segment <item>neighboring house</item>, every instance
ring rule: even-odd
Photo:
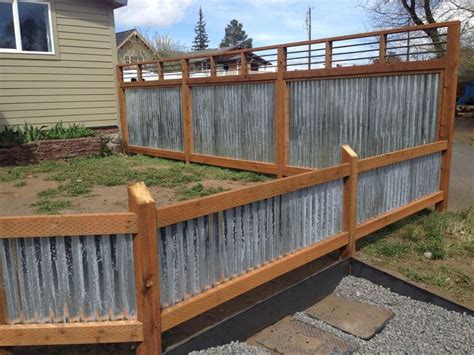
[[[121,64],[127,64],[154,60],[159,57],[156,51],[146,39],[135,29],[128,30],[116,33],[116,43],[118,54],[118,62]]]
[[[0,0],[0,126],[13,126],[27,122],[36,125],[47,125],[62,121],[66,123],[82,123],[90,127],[116,126],[118,115],[116,91],[115,68],[117,61],[113,9],[127,5],[126,0]]]

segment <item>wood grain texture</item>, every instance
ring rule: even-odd
[[[255,186],[241,188],[204,197],[157,208],[157,213],[158,227],[162,227],[213,213],[268,198],[305,188],[311,186],[342,178],[349,174],[349,164],[342,164],[337,166],[313,171],[259,184]]]
[[[104,343],[139,342],[143,340],[143,325],[138,321],[130,320],[128,321],[111,321],[101,322],[79,323],[45,324],[0,325],[0,346],[24,346],[47,345],[97,344]]]
[[[188,163],[190,162],[190,156],[192,152],[192,126],[191,119],[192,111],[191,94],[190,89],[188,85],[189,75],[189,63],[187,59],[182,59],[181,62],[182,73],[181,98],[181,102],[183,122],[184,148],[185,161]]]
[[[33,216],[0,217],[0,239],[9,238],[36,237],[67,236],[95,235],[108,234],[116,234],[135,233],[137,230],[137,216],[133,213],[97,213],[95,214],[59,215],[49,216],[31,215]]]
[[[424,209],[443,200],[444,196],[444,192],[440,191],[409,203],[401,207],[383,214],[367,221],[356,226],[356,239],[359,239],[384,227],[399,220]]]
[[[275,86],[275,133],[276,139],[275,144],[276,154],[277,176],[279,178],[283,177],[283,170],[286,165],[287,157],[285,144],[286,132],[287,128],[285,115],[287,111],[285,108],[288,88],[286,83],[283,79],[284,72],[286,71],[286,49],[282,47],[278,47],[278,67],[277,78]]]
[[[444,199],[436,205],[436,211],[446,211],[448,207],[449,189],[450,176],[451,170],[452,150],[456,105],[456,99],[458,75],[459,54],[460,42],[460,22],[456,22],[448,27],[446,61],[446,67],[444,75],[442,98],[441,117],[439,131],[439,139],[448,140],[448,148],[442,153],[440,190],[444,192]]]
[[[125,91],[120,87],[123,82],[123,72],[121,67],[117,66],[116,77],[117,82],[118,81],[119,85],[117,85],[117,90],[119,110],[119,124],[121,139],[122,147],[126,149],[129,140],[128,131],[127,115],[125,97]]]
[[[252,171],[265,174],[276,174],[276,165],[272,163],[260,162],[256,161],[244,160],[222,157],[206,155],[202,154],[191,154],[190,159],[191,162],[217,166],[236,169]]]
[[[375,169],[387,165],[392,164],[422,156],[427,155],[446,150],[448,146],[448,142],[445,140],[441,141],[427,144],[411,148],[404,149],[359,160],[358,164],[358,168],[359,172],[362,172]]]
[[[152,156],[165,158],[177,160],[185,160],[185,156],[184,152],[175,151],[156,148],[151,148],[143,147],[132,145],[128,145],[127,148],[127,152],[148,155]]]
[[[143,182],[133,184],[128,186],[128,202],[130,211],[137,214],[138,232],[133,235],[133,246],[134,260],[135,282],[137,309],[137,320],[143,323],[143,342],[138,345],[137,350],[137,354],[157,354],[161,353],[161,319],[159,264],[158,249],[156,231],[156,212],[155,201]]]
[[[349,243],[341,252],[341,257],[344,258],[351,257],[355,255],[356,248],[355,239],[357,212],[358,170],[358,156],[349,145],[342,145],[342,163],[348,163],[350,167],[350,175],[344,178],[343,195],[343,222],[344,230],[349,234]]]
[[[318,258],[342,247],[348,243],[348,237],[347,233],[341,233],[328,239],[292,253],[229,281],[223,283],[211,289],[182,302],[167,308],[162,311],[162,330],[165,331],[208,310],[267,282]]]

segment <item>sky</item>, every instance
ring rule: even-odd
[[[359,0],[233,0],[208,0],[204,1],[188,0],[129,0],[127,7],[115,10],[116,23],[117,31],[126,30],[132,28],[139,28],[147,33],[157,32],[161,34],[168,35],[190,49],[195,35],[194,30],[198,17],[199,6],[202,7],[207,24],[206,29],[210,39],[209,48],[217,48],[224,35],[224,29],[231,19],[236,19],[243,24],[243,28],[253,40],[253,47],[289,42],[307,40],[307,33],[305,29],[305,16],[308,6],[312,7],[312,39],[362,32],[370,30],[369,21],[363,9],[357,6]]]

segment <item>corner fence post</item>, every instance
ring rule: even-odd
[[[344,178],[343,195],[343,228],[349,235],[349,244],[341,250],[341,258],[351,257],[355,255],[356,247],[356,241],[355,237],[357,218],[357,201],[358,179],[358,156],[351,147],[347,145],[342,145],[342,163],[348,163],[350,168],[350,175]]]
[[[287,47],[278,47],[277,57],[278,55],[277,73],[277,77],[275,89],[275,134],[276,138],[275,143],[276,156],[277,176],[279,178],[283,177],[284,170],[287,164],[287,159],[288,151],[287,147],[288,143],[288,112],[287,108],[288,104],[288,90],[286,81],[284,79],[284,74],[286,71],[287,51]]]
[[[184,147],[185,159],[186,163],[190,163],[190,157],[192,150],[192,132],[191,111],[192,113],[191,104],[191,95],[190,88],[188,84],[189,74],[189,61],[186,59],[181,59],[182,76],[181,83],[182,81],[181,89],[182,101],[181,99],[183,120],[184,143]]]
[[[119,111],[119,124],[122,146],[124,153],[127,153],[127,147],[129,142],[128,131],[128,127],[126,109],[125,90],[122,86],[124,79],[123,67],[117,64],[116,69],[116,77],[118,97]]]
[[[456,100],[458,73],[459,50],[460,42],[460,21],[448,26],[446,50],[446,54],[444,76],[442,91],[441,114],[438,140],[448,140],[448,145],[447,150],[443,151],[442,155],[440,185],[440,190],[444,192],[443,199],[435,205],[438,212],[445,211],[448,206],[448,199],[452,154],[452,147],[454,126],[456,106]]]
[[[128,185],[128,197],[129,211],[135,213],[137,217],[138,233],[133,235],[133,245],[136,295],[137,309],[137,318],[143,325],[143,333],[144,341],[137,346],[137,354],[161,354],[161,313],[160,290],[159,263],[157,236],[157,223],[155,202],[149,191],[143,182]]]

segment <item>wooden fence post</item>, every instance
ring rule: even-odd
[[[123,67],[117,65],[116,70],[117,89],[118,94],[119,114],[120,133],[121,137],[122,147],[125,154],[127,151],[128,142],[129,138],[128,135],[127,118],[126,109],[125,94],[125,90],[121,86],[124,81],[123,78]]]
[[[386,34],[382,34],[380,35],[379,52],[379,64],[384,64],[387,62],[386,59],[386,46],[387,36]]]
[[[325,68],[328,69],[332,68],[332,41],[327,41],[325,47]]]
[[[275,130],[276,130],[275,134],[276,138],[275,143],[276,154],[277,176],[279,178],[283,177],[283,171],[287,164],[288,129],[287,108],[287,84],[284,79],[284,74],[286,71],[286,47],[278,47],[278,53],[277,80],[275,84]]]
[[[356,249],[356,241],[355,236],[357,220],[357,200],[358,178],[358,156],[349,145],[342,145],[342,163],[348,163],[350,166],[350,175],[344,178],[343,197],[343,228],[345,232],[348,232],[349,238],[349,244],[341,250],[341,258],[345,258],[354,256]]]
[[[439,132],[438,140],[448,140],[448,148],[442,154],[440,185],[440,190],[444,192],[444,197],[442,201],[436,204],[436,210],[440,212],[446,210],[448,206],[448,199],[450,175],[451,169],[452,149],[452,145],[456,106],[456,101],[458,69],[460,38],[460,22],[448,26],[446,59],[446,65],[444,75],[442,94],[442,103]]]
[[[128,197],[129,211],[137,214],[138,233],[133,235],[133,245],[137,311],[137,315],[138,321],[142,322],[143,326],[144,341],[137,346],[137,354],[161,354],[161,314],[160,291],[159,262],[157,236],[156,206],[153,198],[143,182],[139,182],[128,186]]]
[[[183,117],[184,147],[185,159],[186,163],[190,163],[190,156],[192,152],[192,138],[191,107],[191,95],[189,86],[187,82],[189,75],[189,63],[187,59],[181,59],[182,75],[182,88],[181,92],[182,98],[182,113]]]
[[[3,270],[1,264],[0,265],[0,325],[6,324],[7,316],[6,302],[4,282],[3,279]],[[13,353],[7,349],[9,348],[1,348],[0,346],[0,355],[10,355]]]

